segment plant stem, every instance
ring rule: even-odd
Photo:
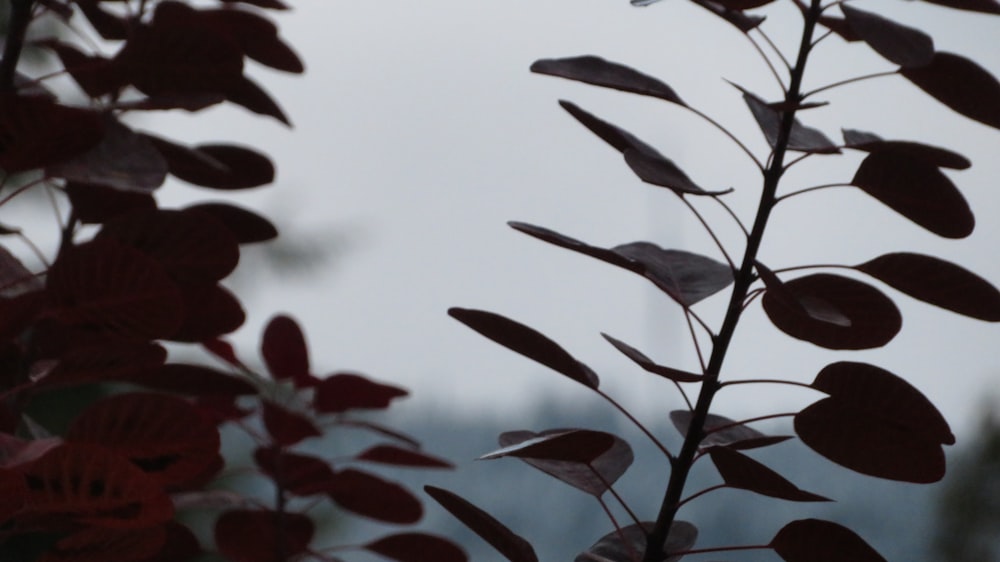
[[[802,79],[810,51],[813,33],[821,11],[820,0],[811,0],[810,6],[803,12],[804,24],[796,63],[791,72],[791,77],[785,100],[792,109],[784,113],[778,137],[764,174],[763,187],[755,220],[746,247],[743,260],[734,285],[726,315],[712,352],[688,431],[681,449],[672,466],[671,474],[654,528],[648,536],[643,562],[660,562],[666,557],[663,548],[679,507],[682,494],[699,445],[704,435],[704,426],[714,395],[720,387],[719,378],[724,360],[743,309],[743,303],[754,280],[754,264],[772,208],[780,179],[784,171],[784,161],[795,114],[795,107],[801,100]]]
[[[3,53],[3,58],[0,62],[0,91],[14,91],[14,79],[18,62],[23,48],[27,29],[31,19],[33,0],[10,0],[9,25]]]

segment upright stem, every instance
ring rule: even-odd
[[[684,487],[700,443],[704,435],[703,427],[715,394],[720,387],[719,375],[742,312],[744,300],[754,279],[753,269],[770,213],[775,203],[777,187],[784,170],[784,162],[797,103],[801,97],[802,79],[812,43],[812,36],[821,11],[821,0],[811,0],[809,8],[804,11],[804,25],[796,64],[791,70],[791,80],[785,97],[786,105],[794,109],[784,113],[779,133],[768,166],[764,171],[763,186],[757,213],[734,285],[726,315],[721,329],[715,341],[687,434],[679,454],[674,458],[670,477],[656,522],[648,537],[643,562],[660,562],[666,557],[663,548],[680,504]]]
[[[24,43],[27,29],[31,19],[33,0],[10,0],[10,7],[9,22],[2,60],[0,60],[0,91],[9,91],[14,89],[14,79],[17,66]]]

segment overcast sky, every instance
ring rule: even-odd
[[[627,341],[662,363],[694,370],[697,364],[678,308],[641,278],[587,257],[545,244],[507,228],[508,219],[535,223],[601,246],[644,240],[717,257],[708,239],[671,193],[639,182],[615,151],[584,129],[556,104],[565,98],[653,143],[703,186],[738,190],[727,198],[750,223],[761,180],[754,167],[722,134],[674,105],[529,73],[528,66],[538,58],[593,54],[630,65],[668,82],[687,102],[723,122],[764,159],[765,142],[730,80],[772,100],[781,94],[750,44],[734,29],[692,4],[670,0],[639,10],[624,0],[508,0],[501,2],[384,0],[375,2],[297,2],[292,13],[276,14],[284,35],[306,62],[306,75],[293,77],[252,69],[280,101],[296,127],[290,130],[237,109],[218,109],[209,119],[169,115],[163,126],[173,137],[190,142],[233,139],[259,146],[271,155],[279,168],[276,186],[237,198],[264,209],[286,234],[338,250],[325,266],[301,278],[274,272],[245,275],[241,291],[254,284],[247,325],[235,339],[251,352],[261,326],[274,312],[287,311],[304,323],[318,370],[352,369],[411,388],[416,403],[508,419],[516,426],[523,409],[554,396],[567,403],[600,407],[584,388],[477,335],[446,315],[448,306],[483,308],[512,317],[547,334],[596,370],[612,393],[650,417],[681,406],[675,389],[635,367],[600,337],[602,331]],[[890,77],[829,91],[830,107],[808,111],[801,119],[838,140],[840,126],[874,131],[886,138],[925,141],[962,152],[975,162],[972,170],[951,174],[977,214],[977,230],[968,240],[944,240],[919,228],[855,189],[832,189],[789,200],[776,210],[761,257],[774,268],[810,263],[859,263],[886,252],[902,250],[936,254],[1000,283],[1000,185],[1000,133],[951,112],[900,78]],[[984,403],[1000,404],[1000,326],[953,315],[892,292],[905,317],[901,334],[884,349],[836,354],[790,338],[772,328],[757,304],[746,313],[724,371],[727,378],[785,377],[809,383],[822,366],[836,360],[869,361],[897,373],[923,390],[960,429]],[[865,5],[933,34],[938,49],[962,53],[1000,76],[999,18],[957,12],[922,3],[892,1]],[[807,88],[892,67],[862,47],[832,38],[817,51],[806,77]],[[788,410],[815,399],[807,390],[740,386],[719,395],[717,412],[736,418]],[[786,190],[851,179],[859,156],[809,158],[788,174]],[[799,18],[784,1],[770,15],[765,28],[792,57]],[[696,309],[717,327],[727,297],[721,294]],[[206,193],[172,186],[163,192],[165,202]],[[731,243],[741,242],[725,216],[709,212]]]

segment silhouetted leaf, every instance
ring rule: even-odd
[[[685,308],[689,307],[729,286],[733,281],[733,272],[729,266],[700,255],[680,250],[665,250],[654,244],[647,242],[635,242],[612,247],[613,252],[641,264],[644,268],[643,275]]]
[[[595,85],[647,96],[651,96],[684,106],[687,106],[668,85],[655,78],[648,76],[622,64],[607,61],[597,56],[584,56],[556,59],[542,59],[533,63],[530,68],[532,72],[569,79]]]
[[[920,154],[896,151],[878,151],[870,154],[862,161],[851,183],[907,218],[935,234],[949,238],[964,238],[973,231],[975,220],[967,202],[952,182],[934,164],[922,159]]]
[[[335,477],[334,473],[328,462],[314,456],[290,452],[280,447],[259,447],[254,452],[254,460],[257,466],[279,486],[294,495],[303,496],[325,493]]]
[[[1000,291],[985,279],[953,263],[926,255],[901,252],[883,255],[855,267],[859,270],[874,277],[900,291],[920,300],[970,317],[993,322],[1000,321]]]
[[[428,455],[418,450],[403,448],[391,445],[377,445],[367,449],[355,456],[356,460],[393,465],[397,466],[431,468],[452,468],[453,466],[450,462]]]
[[[790,307],[767,291],[762,300],[762,306],[774,325],[790,336],[830,349],[865,349],[879,347],[889,342],[900,330],[902,321],[899,311],[891,300],[874,287],[853,279],[830,274],[813,274],[784,282],[785,286],[805,308],[814,312],[807,314],[798,309]],[[828,317],[837,321],[831,322],[821,318]],[[834,316],[822,311],[836,311]]]
[[[841,8],[851,29],[877,52],[888,60],[903,67],[919,67],[929,64],[934,55],[933,38],[920,30],[903,25],[877,14],[867,12],[846,4],[841,4]]]
[[[178,329],[168,339],[179,342],[197,343],[231,333],[244,324],[246,315],[240,302],[232,292],[217,283],[189,283],[179,286],[185,312],[184,320]]]
[[[156,202],[151,193],[128,191],[124,191],[99,185],[90,185],[73,182],[67,182],[64,189],[80,221],[85,224],[98,224],[103,223],[127,212],[135,210],[151,210],[156,208]]]
[[[600,496],[628,469],[634,459],[631,447],[623,440],[610,434],[585,430],[573,430],[555,429],[536,433],[528,431],[512,431],[501,434],[498,440],[503,449],[481,458],[496,458],[500,456],[518,456],[527,463],[591,495]]]
[[[861,538],[851,530],[832,522],[815,519],[805,519],[790,522],[781,529],[772,540],[770,545],[781,558],[787,562],[886,562],[884,558],[873,549]]]
[[[733,25],[745,33],[757,27],[764,21],[765,16],[751,15],[746,14],[741,11],[729,9],[717,1],[711,0],[694,0],[694,3],[702,7]]]
[[[529,543],[490,515],[461,497],[447,490],[431,486],[424,486],[424,490],[443,507],[465,525],[492,546],[510,562],[538,562],[537,556]]]
[[[848,328],[852,325],[851,319],[846,316],[825,300],[813,298],[800,298],[781,281],[776,275],[760,262],[755,260],[755,268],[766,287],[766,292],[771,299],[785,309],[821,322]]]
[[[636,175],[645,182],[654,185],[667,188],[678,194],[711,195],[720,195],[733,190],[713,191],[707,191],[696,184],[670,160],[658,154],[653,154],[646,151],[634,149],[627,149],[624,153],[625,161]]]
[[[309,354],[304,334],[296,321],[287,315],[277,315],[270,319],[264,330],[261,342],[261,355],[270,374],[275,380],[296,380],[308,377],[310,373]]]
[[[710,447],[707,452],[727,487],[747,490],[767,496],[793,501],[809,502],[816,501],[830,501],[828,498],[802,490],[771,469],[753,459],[734,450],[724,447]]]
[[[646,371],[656,374],[676,382],[697,382],[703,379],[702,375],[692,373],[656,364],[643,353],[627,344],[608,335],[602,333],[602,336],[618,350]]]
[[[172,363],[144,369],[124,378],[129,382],[151,389],[194,396],[236,396],[256,393],[256,388],[245,379],[202,365],[178,363]]]
[[[846,41],[851,42],[861,41],[861,39],[853,29],[848,24],[844,18],[823,14],[818,18],[817,23],[825,27],[839,36]]]
[[[284,446],[292,445],[310,437],[320,437],[322,433],[311,419],[302,414],[292,411],[265,398],[262,402],[262,416],[264,425],[268,433],[276,444]]]
[[[503,346],[540,363],[592,389],[597,389],[599,385],[599,378],[590,368],[577,360],[551,339],[531,328],[500,315],[486,311],[453,307],[448,310],[449,315],[486,337]]]
[[[762,442],[769,444],[766,440],[772,440],[768,436],[744,424],[740,424],[734,420],[717,414],[708,413],[703,427],[706,433],[700,444],[703,449],[715,446],[721,446],[737,448],[737,444],[744,442]],[[693,414],[691,410],[673,410],[669,415],[671,421],[682,437],[687,436]],[[785,440],[785,438],[773,438],[776,439]]]
[[[784,112],[773,109],[770,105],[757,96],[736,84],[733,85],[743,93],[743,98],[753,114],[769,145],[774,148],[777,144],[781,129]],[[840,149],[827,137],[821,131],[802,125],[796,118],[792,125],[788,141],[788,149],[808,153],[839,153]]]
[[[995,0],[923,0],[931,3],[957,9],[985,13],[989,14],[1000,15],[1000,4]]]
[[[314,399],[314,406],[319,412],[328,413],[341,413],[351,409],[383,409],[389,406],[392,400],[409,395],[407,391],[398,387],[373,381],[363,376],[351,373],[337,373],[323,379],[317,384]]]
[[[880,152],[898,153],[905,157],[923,161],[935,166],[960,170],[969,168],[972,164],[967,158],[960,154],[946,149],[911,141],[885,141],[878,136],[869,132],[846,129],[842,131],[846,147],[873,153]]]
[[[623,154],[628,150],[635,150],[647,154],[660,155],[655,149],[629,132],[613,124],[606,122],[568,101],[560,100],[559,104],[578,121],[607,143]]]
[[[267,219],[254,212],[232,204],[218,202],[220,203],[201,203],[189,206],[184,209],[206,213],[214,218],[226,227],[233,235],[239,244],[253,243],[266,241],[276,238],[278,234],[276,227]]]
[[[388,523],[409,524],[417,522],[423,516],[423,509],[419,500],[406,489],[398,484],[384,480],[374,475],[354,469],[346,469],[335,473],[334,477],[327,489],[328,496],[341,507],[354,513]]]
[[[142,376],[161,367],[167,356],[166,350],[156,343],[143,340],[112,338],[92,338],[88,341],[82,338],[60,354],[57,364],[43,377],[35,379],[38,388],[68,386],[120,380],[129,380],[134,376]]]
[[[245,189],[270,183],[274,177],[274,168],[268,157],[249,148],[233,145],[202,145],[195,147],[184,146],[149,134],[143,135],[150,140],[167,161],[170,174],[193,185],[225,190]]]
[[[826,366],[810,386],[830,395],[800,411],[795,418],[795,430],[804,443],[829,459],[854,471],[882,478],[920,483],[938,481],[945,473],[945,459],[941,444],[954,444],[954,437],[941,414],[920,391],[896,375],[873,365],[853,362],[839,362]]]
[[[451,542],[443,538],[423,533],[410,532],[396,534],[380,538],[365,545],[365,549],[385,557],[402,562],[424,562],[431,560],[438,562],[465,562],[468,558],[463,550]]]
[[[642,527],[634,524],[606,534],[593,545],[575,558],[573,562],[592,562],[596,560],[614,562],[632,562],[643,558],[647,542],[647,533],[651,532],[654,526],[653,522],[643,522]],[[696,542],[698,530],[692,523],[676,519],[671,525],[667,540],[663,546],[663,551],[666,555],[661,562],[676,562],[684,556],[683,552],[689,550]],[[671,554],[679,551],[683,554]]]
[[[37,560],[40,562],[103,562],[110,559],[123,562],[154,561],[166,543],[166,533],[163,525],[159,525],[138,529],[117,529],[92,526],[76,530],[62,537]]]
[[[275,562],[275,552],[283,552],[282,559],[292,559],[306,552],[314,534],[315,526],[312,520],[306,515],[288,512],[276,512],[264,509],[256,510],[239,509],[224,512],[216,521],[214,529],[215,542],[219,552],[232,562]]]
[[[268,9],[281,10],[287,10],[288,6],[279,0],[221,0],[225,4],[242,3]]]
[[[899,73],[933,97],[956,112],[994,128],[1000,128],[1000,82],[990,73],[972,60],[955,54],[944,52],[936,52],[930,64],[916,68],[901,68]]]
[[[9,173],[50,166],[74,157],[96,146],[104,136],[104,119],[97,111],[60,105],[47,97],[19,96],[12,93],[1,93],[0,99],[0,168]]]
[[[127,22],[122,18],[102,9],[99,0],[77,0],[74,4],[78,6],[85,17],[91,25],[101,36],[104,40],[124,40],[128,38],[128,33],[129,27]]]
[[[124,87],[125,81],[111,60],[101,56],[85,54],[72,44],[52,39],[40,41],[37,45],[52,49],[56,54],[64,68],[87,95],[92,98],[98,98]],[[82,6],[87,2],[81,2],[77,4]]]
[[[260,86],[246,76],[242,76],[229,87],[226,93],[226,99],[253,112],[275,118],[286,125],[291,126],[291,122],[276,101]]]
[[[287,72],[300,73],[304,71],[302,62],[290,47],[279,38],[277,25],[262,15],[245,10],[231,9],[211,9],[198,11],[198,17],[210,24],[219,32],[229,38],[238,45],[246,56],[266,66]]]
[[[532,225],[525,223],[511,221],[507,224],[516,230],[555,245],[587,255],[639,274],[644,274],[645,269],[643,265],[613,251],[589,245],[581,241],[569,237],[543,227]]]

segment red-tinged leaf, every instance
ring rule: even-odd
[[[766,435],[744,424],[723,416],[709,413],[703,426],[705,434],[700,444],[703,448],[719,446],[726,447],[734,447],[739,443],[767,439]],[[675,410],[670,412],[669,417],[674,426],[681,435],[686,437],[690,429],[690,423],[694,413],[689,410]]]
[[[0,168],[11,173],[53,165],[81,154],[97,145],[104,136],[104,120],[99,112],[92,110],[60,105],[45,97],[21,96],[11,93],[2,93],[0,99]]]
[[[872,153],[879,152],[887,152],[900,154],[904,157],[920,160],[935,166],[960,170],[967,169],[971,166],[971,162],[961,154],[943,148],[910,141],[886,141],[872,133],[862,131],[846,129],[842,131],[846,147]]]
[[[340,413],[353,409],[386,409],[394,399],[407,396],[409,392],[398,387],[373,381],[363,376],[350,373],[337,373],[322,379],[316,386],[314,405],[317,410],[324,413]]]
[[[644,182],[669,189],[679,195],[685,194],[717,196],[733,190],[713,191],[707,191],[696,184],[670,160],[664,157],[635,149],[629,149],[624,151],[624,159],[632,171]]]
[[[246,244],[267,241],[275,238],[279,235],[276,227],[267,219],[252,211],[227,203],[201,203],[189,206],[184,209],[196,211],[210,215],[229,230],[239,244]]]
[[[577,360],[555,342],[536,330],[500,315],[486,311],[453,307],[448,311],[449,315],[487,338],[524,356],[534,360],[592,389],[597,389],[599,385],[599,378],[589,367]]]
[[[182,484],[202,474],[207,467],[214,465],[220,446],[220,438],[217,428],[194,407],[180,398],[163,394],[143,393],[129,393],[108,397],[94,403],[73,420],[65,436],[68,442],[99,444],[128,459],[135,465],[167,487]]]
[[[78,219],[85,224],[101,224],[129,211],[149,211],[156,208],[156,201],[152,194],[147,192],[124,191],[102,185],[91,185],[74,182],[68,182],[64,189],[69,198]]]
[[[729,444],[726,447],[733,450],[748,450],[765,447],[784,442],[792,438],[792,436],[782,435],[776,436],[767,436],[763,437],[746,439]]]
[[[651,532],[654,526],[653,522],[644,522],[640,525],[633,524],[605,535],[589,548],[575,558],[574,562],[606,561],[611,562],[631,562],[642,559],[647,543],[647,534]],[[698,529],[691,523],[676,519],[672,524],[662,550],[664,557],[660,558],[661,562],[678,562],[695,543],[698,535]]]
[[[272,117],[286,125],[291,126],[290,121],[276,101],[260,86],[246,76],[242,76],[231,85],[226,92],[226,99],[234,104],[239,105],[255,113]]]
[[[465,562],[469,559],[463,550],[450,541],[440,537],[423,533],[410,532],[395,534],[383,537],[365,545],[365,549],[390,559],[397,560],[401,562],[424,562],[431,559],[437,562]]]
[[[773,2],[775,0],[713,0],[718,4],[729,10],[736,11],[742,11],[757,8]]]
[[[304,415],[287,409],[265,398],[262,402],[262,414],[264,425],[276,445],[283,446],[289,446],[308,438],[321,436],[322,432],[318,429],[313,421]]]
[[[830,349],[868,349],[882,346],[891,341],[901,328],[902,318],[894,303],[880,291],[869,285],[849,278],[825,273],[805,276],[785,282],[785,286],[809,313],[788,306],[769,291],[763,296],[762,305],[773,324],[788,335]]]
[[[238,368],[242,370],[249,370],[239,359],[233,346],[230,342],[221,338],[215,338],[200,342],[203,348],[216,357],[223,360],[230,365]]]
[[[955,54],[944,52],[937,52],[929,64],[916,68],[901,68],[900,74],[933,97],[956,112],[994,128],[1000,128],[1000,81],[981,66],[969,59]]]
[[[81,183],[101,185],[124,191],[147,193],[156,189],[165,181],[167,173],[167,162],[149,141],[140,136],[111,116],[106,116],[104,128],[105,132],[101,142],[86,152],[75,157],[46,167],[47,175]]]
[[[342,419],[337,422],[341,425],[359,428],[387,437],[397,440],[414,448],[419,448],[420,444],[416,439],[397,430],[371,422],[355,419]]]
[[[221,103],[226,99],[224,94],[212,92],[184,92],[182,93],[161,93],[135,100],[118,101],[113,104],[114,109],[125,111],[161,111],[178,109],[190,112],[196,112]]]
[[[234,40],[241,48],[246,56],[266,66],[291,73],[301,73],[305,70],[302,62],[292,49],[278,37],[278,30],[275,24],[263,16],[248,11],[235,9],[203,10],[198,14]]]
[[[168,337],[176,331],[183,319],[183,309],[180,293],[162,265],[138,251],[110,238],[106,237],[67,249],[50,269],[47,278],[47,290],[53,309],[50,313],[68,323],[98,327],[124,335],[154,339]]]
[[[254,459],[258,467],[279,486],[290,493],[300,496],[306,496],[325,493],[335,478],[334,473],[328,462],[314,456],[292,453],[279,448],[272,447],[268,448],[260,447],[254,451]]]
[[[1000,4],[995,0],[924,0],[930,3],[957,9],[977,12],[989,14],[1000,15]]]
[[[209,418],[217,425],[227,422],[240,420],[255,412],[253,409],[242,406],[237,403],[236,396],[228,395],[209,395],[197,397],[193,400],[193,404],[197,407],[202,414]]]
[[[148,475],[125,458],[101,446],[77,443],[65,443],[52,449],[22,469],[28,490],[22,516],[78,522],[106,528],[137,529],[155,525],[168,521],[173,515],[173,506],[158,480]]]
[[[172,167],[170,173],[185,181],[212,188],[226,190],[236,190],[257,187],[271,183],[274,179],[274,166],[268,157],[250,148],[227,144],[206,144],[195,147],[197,151],[222,164],[227,169],[226,173],[215,176],[208,182],[199,183],[175,173]]]
[[[159,366],[155,368],[142,370],[122,379],[149,389],[177,393],[190,396],[235,396],[256,394],[256,387],[246,380],[203,365],[172,363]]]
[[[770,545],[785,562],[885,562],[887,561],[853,531],[833,522],[815,519],[795,520],[784,526],[771,541]]]
[[[617,246],[610,250],[615,253],[642,265],[645,271],[643,275],[682,306],[687,308],[724,289],[733,282],[733,271],[729,266],[700,255],[680,250],[665,250],[654,244],[647,242],[634,242]]]
[[[530,68],[532,72],[548,75],[657,98],[684,106],[686,105],[671,87],[657,79],[644,74],[622,64],[607,61],[595,56],[580,56],[560,59],[542,59],[533,63]]]
[[[610,336],[602,333],[603,337],[628,358],[645,370],[676,382],[697,382],[703,379],[702,375],[691,373],[657,364],[641,352],[625,343]]]
[[[932,37],[917,29],[903,25],[877,14],[861,10],[843,3],[841,8],[851,29],[874,50],[891,62],[905,68],[913,68],[928,65],[934,56],[934,46]]]
[[[198,283],[213,282],[223,279],[234,270],[239,260],[239,251],[237,241],[224,226],[210,215],[196,211],[155,209],[135,211],[118,217],[105,223],[97,237],[111,237],[142,252],[164,266],[173,279],[181,283]]]
[[[1000,321],[1000,291],[985,279],[953,263],[927,255],[901,252],[883,255],[855,267],[856,269],[874,277],[900,291],[924,302],[970,317],[993,322]]]
[[[356,460],[400,466],[431,468],[453,468],[451,463],[416,450],[389,445],[376,445],[365,450],[356,456]]]
[[[524,223],[511,221],[507,223],[511,228],[554,245],[587,255],[641,275],[645,273],[645,268],[642,264],[638,263],[610,250],[589,245],[579,240],[564,235],[546,228]]]
[[[894,210],[927,230],[946,238],[964,238],[973,232],[975,222],[973,214],[967,202],[952,182],[933,164],[914,155],[895,151],[880,151],[869,154],[861,163],[851,183]]]
[[[313,537],[315,529],[314,523],[308,516],[297,513],[239,509],[225,512],[216,521],[214,531],[215,542],[219,552],[230,562],[274,562],[294,559],[308,550],[308,546]]]
[[[341,507],[351,512],[383,522],[402,524],[413,524],[423,516],[423,510],[420,501],[405,488],[398,484],[384,480],[372,474],[352,469],[335,472],[335,478],[328,484],[327,491],[330,498]]]
[[[142,340],[123,340],[115,338],[100,338],[87,342],[76,342],[59,355],[58,362],[52,370],[37,382],[37,387],[44,388],[78,385],[122,380],[157,369],[164,364],[167,355],[166,350],[158,344]]]
[[[64,537],[57,541],[53,548],[46,551],[36,562],[105,562],[110,559],[120,562],[145,562],[158,553],[166,543],[166,531],[162,525],[138,529],[110,529],[98,527],[86,527]]]
[[[97,98],[117,91],[125,86],[125,81],[111,60],[97,55],[88,55],[77,49],[74,45],[56,40],[46,40],[37,44],[51,49],[55,52],[63,66],[85,93],[92,98]]]
[[[294,380],[309,375],[310,369],[308,349],[304,334],[296,321],[287,315],[277,315],[270,320],[264,330],[261,343],[261,354],[271,376],[277,380]]]
[[[192,343],[197,343],[233,332],[244,324],[246,317],[242,305],[233,293],[220,284],[196,284],[182,285],[180,289],[186,314],[180,327],[168,338],[173,341]]]
[[[839,36],[846,41],[851,42],[861,41],[861,37],[853,30],[844,18],[827,15],[823,15],[818,18],[817,22]]]
[[[539,562],[532,545],[487,513],[459,496],[447,490],[431,486],[424,486],[424,490],[443,507],[471,530],[492,546],[510,562]]]
[[[25,440],[18,438],[11,433],[0,433],[0,468],[7,468],[18,469],[39,458],[54,448],[62,445],[65,441],[60,437],[46,437],[29,440]]]
[[[733,85],[743,93],[743,98],[761,129],[769,145],[773,148],[777,145],[781,130],[784,113],[773,108],[759,97],[745,89],[735,84]],[[840,149],[824,134],[819,130],[802,125],[798,120],[794,118],[788,140],[788,149],[808,153],[819,153],[824,154],[839,153]]]
[[[767,496],[786,500],[803,502],[824,501],[832,501],[825,497],[802,490],[774,471],[753,459],[734,450],[724,447],[710,447],[707,452],[716,467],[726,486],[750,491]]]
[[[602,120],[567,101],[559,101],[562,107],[588,129],[614,148],[623,154],[629,150],[635,150],[645,154],[660,155],[655,149],[629,132],[617,126]]]
[[[694,3],[704,8],[719,17],[725,20],[739,29],[745,34],[759,26],[764,20],[765,16],[749,15],[740,11],[728,9],[717,1],[711,0],[694,0]]]
[[[77,0],[73,3],[79,6],[85,18],[89,21],[91,25],[101,36],[104,40],[124,40],[128,38],[129,25],[124,19],[113,14],[101,8],[99,0]]]
[[[287,10],[288,6],[279,0],[221,0],[225,4],[242,3],[259,7],[261,8],[279,10]]]
[[[11,469],[5,468],[0,468],[0,523],[6,522],[22,509],[27,492],[25,481],[21,474]]]
[[[191,530],[177,522],[172,521],[165,524],[166,537],[164,546],[156,555],[142,562],[175,562],[179,560],[192,560],[203,552],[197,539]]]
[[[839,362],[826,366],[810,386],[830,395],[799,412],[795,418],[795,430],[804,443],[829,459],[857,472],[883,478],[920,483],[934,482],[944,476],[945,458],[941,445],[954,443],[955,439],[942,415],[921,392],[895,374],[870,364],[851,362]]]
[[[536,433],[525,431],[504,432],[499,438],[499,444],[505,448],[492,454],[494,455],[506,451],[514,451],[508,456],[516,456],[538,469],[591,495],[600,496],[626,471],[634,459],[631,448],[624,440],[609,434],[584,430],[563,430],[557,429]],[[610,440],[610,445],[599,451]],[[481,458],[496,458],[487,455]],[[579,450],[574,450],[574,446],[579,446]]]

